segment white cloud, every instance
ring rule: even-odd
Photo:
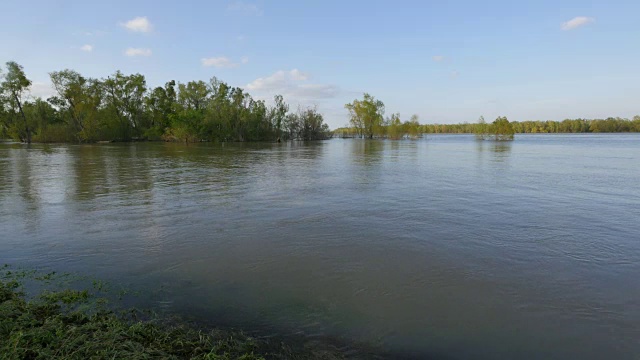
[[[289,73],[292,79],[296,81],[304,81],[308,80],[309,77],[308,74],[302,72],[297,69],[294,69],[289,72]]]
[[[140,32],[147,33],[152,31],[153,27],[151,23],[147,17],[137,17],[124,23],[121,23],[121,25],[130,31],[135,32]]]
[[[586,17],[580,16],[572,19],[562,24],[561,29],[566,31],[575,29],[582,26],[586,25],[595,21],[595,19],[590,17]]]
[[[304,73],[297,69],[288,71],[280,70],[267,77],[257,79],[246,85],[247,89],[262,94],[269,93],[270,95],[279,94],[289,98],[300,99],[326,99],[336,97],[340,91],[335,85],[321,84],[313,84],[305,83],[309,78],[308,74]]]
[[[263,16],[262,10],[255,4],[246,2],[239,0],[235,0],[230,3],[226,8],[230,11],[241,13],[247,15]]]
[[[39,97],[43,99],[46,99],[56,94],[55,90],[50,82],[40,82],[34,81],[31,86],[30,90],[31,96],[35,98]]]
[[[125,50],[125,55],[130,57],[143,56],[147,56],[147,57],[152,55],[152,53],[151,49],[145,48],[129,48]]]
[[[243,64],[247,64],[249,62],[249,58],[248,56],[245,56],[241,57],[241,63]]]
[[[438,62],[444,61],[445,57],[441,55],[437,55],[432,57],[433,61]]]
[[[222,56],[221,57],[203,58],[201,60],[202,65],[206,67],[227,68],[233,68],[238,67],[238,64],[233,62],[232,60],[226,57]]]
[[[92,46],[94,45],[87,44],[83,45],[80,49],[83,51],[88,52],[92,52],[94,47]]]
[[[285,71],[281,70],[268,77],[263,78],[259,78],[248,84],[247,87],[250,90],[262,91],[264,90],[268,91],[284,87],[287,81]]]

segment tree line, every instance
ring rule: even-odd
[[[255,99],[238,87],[232,87],[214,77],[209,82],[195,81],[184,83],[168,82],[163,86],[148,88],[144,75],[138,74],[125,75],[119,71],[103,79],[86,77],[73,70],[67,69],[49,73],[55,95],[46,99],[30,96],[31,81],[27,77],[22,66],[12,61],[6,63],[6,71],[0,70],[0,138],[9,138],[24,142],[69,142],[88,143],[102,141],[160,140],[189,142],[212,141],[222,142],[235,141],[313,140],[328,138],[331,134],[322,114],[315,108],[299,108],[295,111],[291,111],[281,95],[275,95],[273,106],[267,106],[264,101]]]
[[[636,115],[631,119],[615,117],[617,118],[610,117],[605,119],[566,119],[562,121],[511,121],[515,133],[611,133],[640,132],[640,115]],[[462,123],[460,124],[435,124],[423,125],[421,130],[427,133],[478,133],[478,127],[482,126],[478,123]]]
[[[362,99],[357,99],[345,106],[350,116],[349,125],[335,130],[334,135],[340,137],[385,138],[396,139],[407,137],[417,137],[423,134],[438,133],[461,134],[465,133],[474,134],[481,138],[492,138],[500,140],[508,140],[513,139],[513,133],[584,133],[627,132],[640,132],[640,114],[632,119],[619,118],[595,119],[568,119],[561,121],[510,121],[505,117],[499,117],[491,123],[486,123],[482,116],[477,123],[441,124],[419,124],[417,115],[412,115],[410,119],[403,122],[398,112],[385,117],[385,106],[383,102],[365,93]]]

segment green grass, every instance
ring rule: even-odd
[[[338,354],[322,351],[306,350],[295,352],[284,344],[254,339],[239,332],[217,330],[203,331],[196,327],[173,320],[169,321],[151,318],[136,310],[118,311],[113,309],[104,298],[97,297],[88,290],[65,289],[53,291],[41,285],[35,294],[26,295],[25,282],[32,281],[49,285],[59,278],[54,272],[40,277],[34,272],[11,272],[6,265],[5,271],[0,278],[0,359],[214,359],[218,360],[235,359],[337,359],[343,357]],[[102,283],[94,283],[94,289],[103,287]]]

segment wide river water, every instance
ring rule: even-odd
[[[198,317],[203,322],[242,328],[260,334],[339,339],[341,344],[365,344],[394,354],[419,358],[640,359],[640,134],[611,134],[607,135],[520,135],[511,143],[482,142],[469,135],[432,135],[416,141],[339,140],[306,143],[202,144],[143,143],[84,145],[44,145],[0,144],[0,262],[87,274],[142,291],[142,302],[163,311]]]

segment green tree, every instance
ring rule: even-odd
[[[282,132],[283,122],[288,111],[289,111],[289,107],[284,101],[282,95],[276,95],[274,98],[275,105],[271,110],[271,116],[273,120],[273,124],[275,128],[278,141],[282,138]]]
[[[488,126],[483,116],[480,116],[479,120],[478,118],[478,123],[476,127],[474,132],[477,138],[480,139],[484,139],[485,137],[488,133]]]
[[[20,141],[31,143],[32,139],[32,129],[23,110],[23,103],[25,94],[29,91],[32,83],[27,77],[22,66],[13,61],[6,62],[7,74],[2,74],[2,81],[0,81],[0,92],[11,113],[18,113],[22,120],[22,126],[16,124],[16,131]]]
[[[211,90],[204,81],[191,81],[186,84],[178,84],[179,93],[178,96],[178,101],[183,108],[200,111],[205,109]]]
[[[99,111],[104,99],[102,84],[96,79],[88,79],[73,70],[66,69],[61,71],[50,73],[50,78],[57,95],[49,100],[51,103],[59,108],[63,121],[67,123],[73,133],[73,137],[80,142],[91,142],[97,140],[100,127]]]
[[[161,138],[168,129],[170,125],[171,117],[175,115],[177,104],[177,95],[175,89],[176,82],[172,80],[166,83],[164,87],[157,87],[152,90],[145,99],[145,103],[149,119],[149,127],[145,133],[145,137],[153,140]]]
[[[387,120],[387,136],[391,139],[400,139],[403,135],[403,131],[399,113],[393,113]]]
[[[74,141],[64,123],[60,118],[59,113],[49,102],[45,101],[40,98],[37,98],[33,101],[24,102],[23,109],[30,123],[34,129],[33,142],[65,142]]]
[[[404,124],[406,129],[405,130],[408,135],[412,138],[415,138],[419,136],[420,129],[419,118],[417,114],[413,114],[415,115],[412,115],[409,121]]]
[[[103,81],[106,97],[105,95],[106,104],[116,116],[119,121],[120,129],[120,136],[122,140],[131,140],[132,134],[138,138],[146,129],[149,124],[145,122],[144,101],[144,97],[146,90],[146,82],[144,76],[140,74],[125,75],[118,71],[112,76]]]
[[[384,103],[365,92],[363,100],[355,100],[351,103],[344,106],[349,112],[351,125],[357,129],[362,136],[365,136],[372,139],[377,129],[381,127],[383,123],[383,117],[385,109]]]
[[[498,117],[492,124],[491,128],[491,132],[494,137],[494,139],[499,141],[512,140],[514,139],[514,130],[512,125],[506,117]]]

